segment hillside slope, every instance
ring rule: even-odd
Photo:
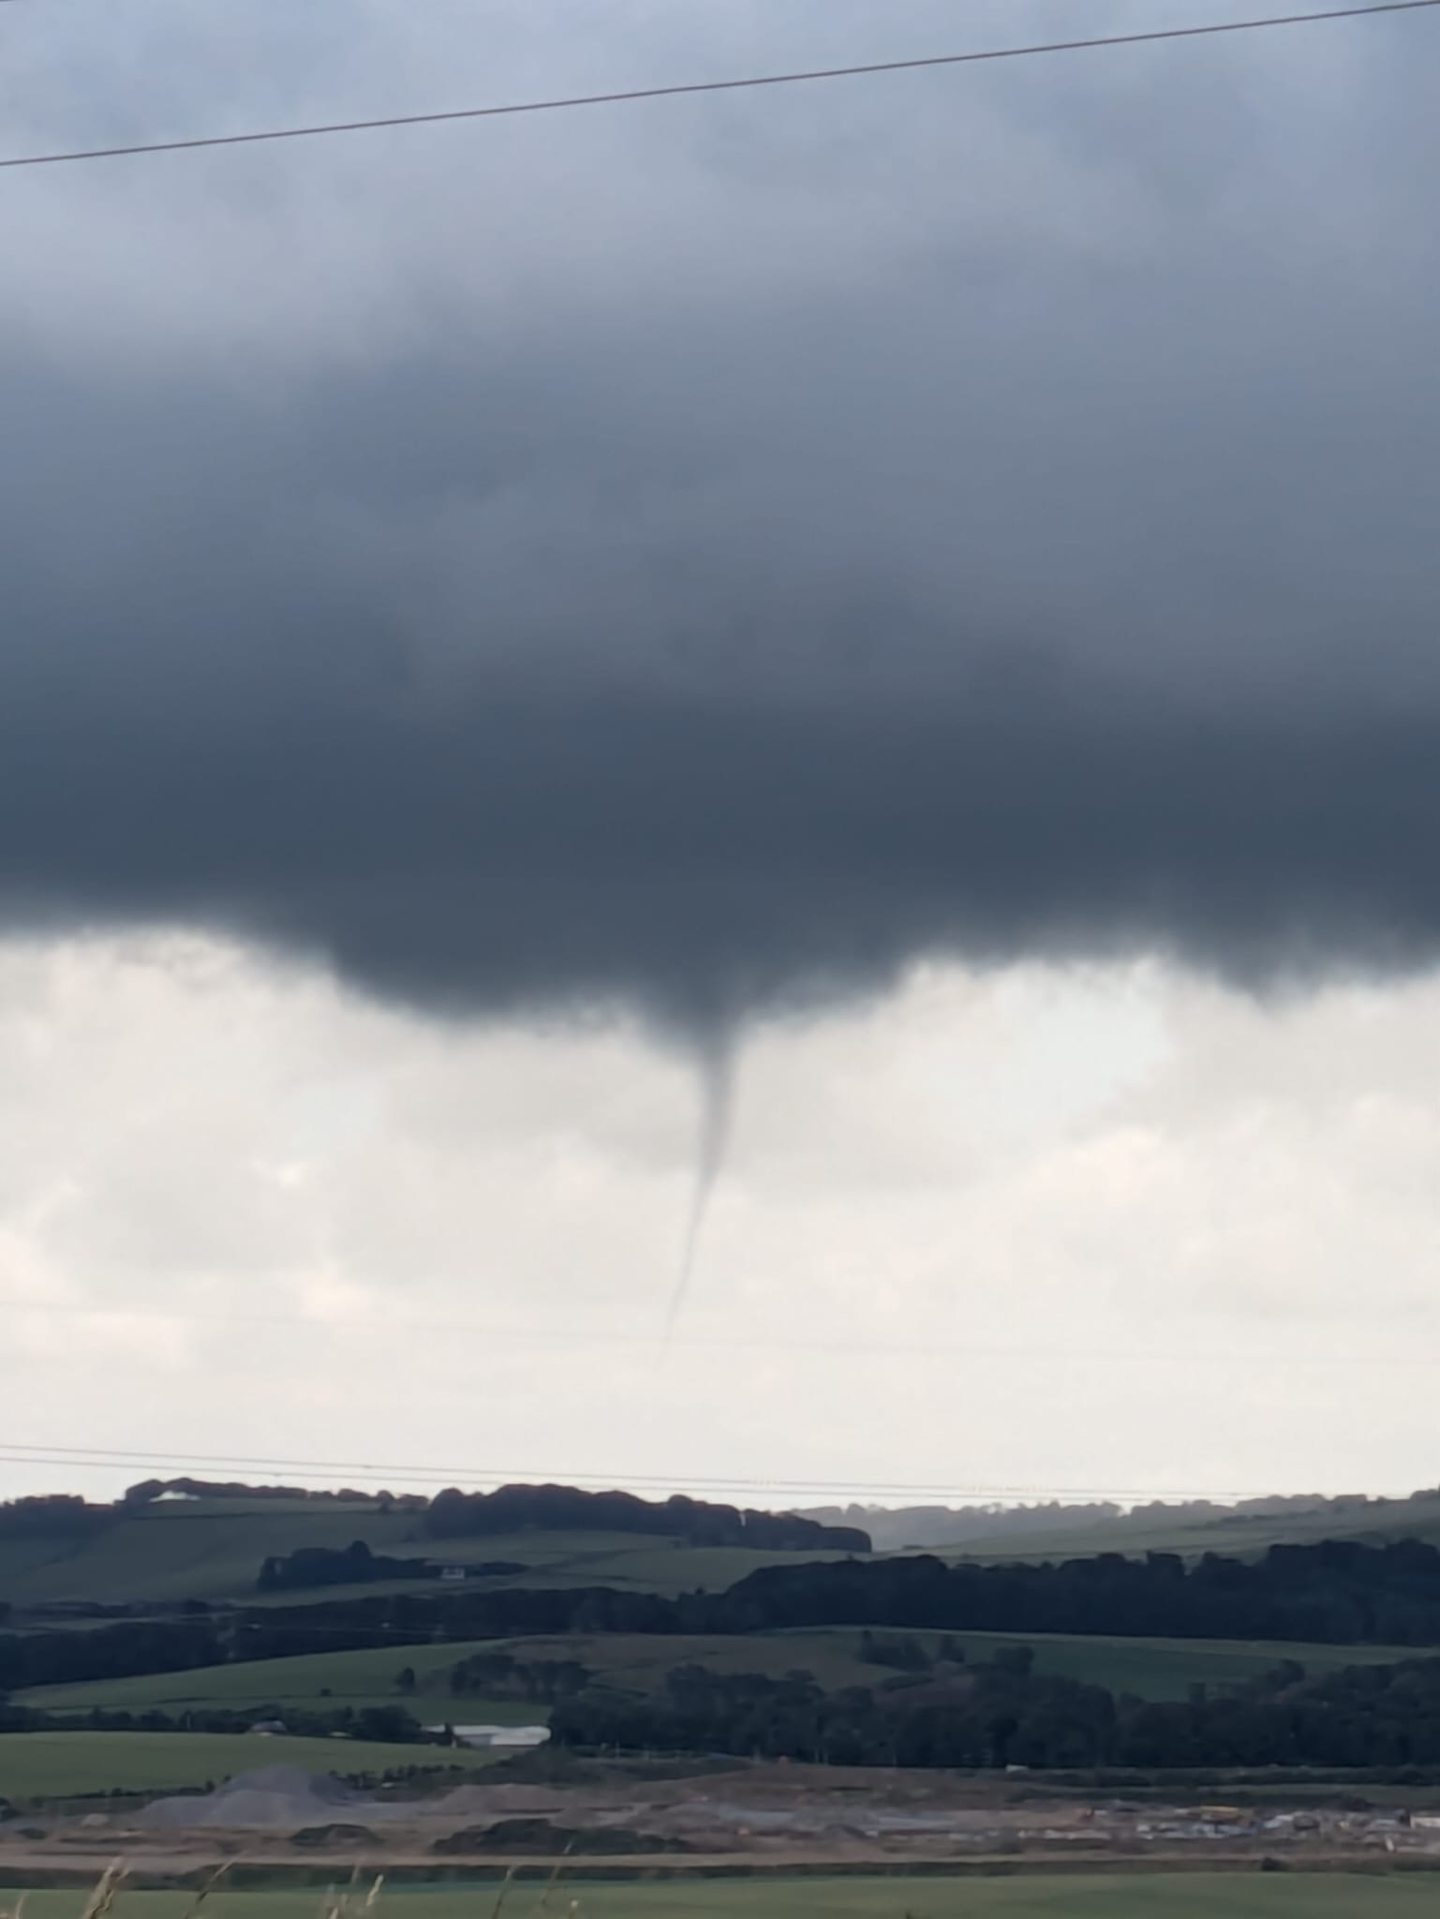
[[[760,1566],[810,1560],[814,1555],[725,1546],[691,1546],[681,1541],[626,1533],[528,1531],[438,1541],[424,1532],[418,1512],[370,1500],[334,1501],[220,1498],[141,1504],[119,1510],[97,1529],[71,1536],[0,1537],[0,1599],[22,1609],[80,1602],[173,1604],[187,1600],[293,1603],[304,1593],[257,1594],[256,1582],[263,1561],[307,1547],[342,1549],[359,1539],[378,1554],[399,1557],[420,1555],[460,1566],[508,1559],[527,1569],[493,1584],[600,1585],[673,1594],[688,1590],[721,1590]],[[356,1591],[406,1590],[375,1585]]]
[[[657,1691],[672,1668],[692,1663],[720,1673],[759,1673],[778,1679],[795,1670],[810,1672],[827,1689],[883,1686],[895,1672],[861,1658],[861,1632],[853,1627],[730,1636],[613,1634],[515,1638],[334,1652],[81,1683],[34,1687],[19,1695],[20,1703],[51,1713],[160,1710],[174,1715],[210,1708],[261,1711],[261,1707],[324,1709],[403,1705],[423,1722],[526,1724],[548,1718],[549,1705],[511,1698],[451,1694],[447,1681],[452,1667],[473,1654],[509,1654],[521,1661],[578,1660],[604,1683],[643,1692]],[[1181,1700],[1196,1683],[1220,1690],[1251,1681],[1290,1658],[1313,1674],[1413,1658],[1414,1648],[1044,1635],[1027,1636],[1038,1670],[1154,1700]],[[982,1632],[922,1633],[913,1635],[933,1658],[943,1641],[973,1664],[989,1663],[999,1649],[1019,1643],[1014,1636]],[[402,1696],[396,1682],[402,1667],[414,1675],[415,1690]]]
[[[1083,1557],[1105,1552],[1137,1554],[1155,1550],[1194,1555],[1209,1551],[1242,1557],[1260,1553],[1273,1544],[1305,1544],[1327,1539],[1349,1539],[1377,1545],[1413,1537],[1440,1546],[1440,1490],[1423,1490],[1404,1498],[1354,1496],[1257,1499],[1228,1507],[1207,1501],[1150,1503],[1127,1511],[1110,1502],[1022,1507],[905,1507],[886,1510],[856,1506],[806,1509],[806,1516],[824,1523],[850,1523],[870,1530],[877,1552],[923,1551],[993,1561]]]

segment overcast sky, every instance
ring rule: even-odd
[[[1440,1008],[1437,265],[1433,83],[1440,15],[1417,14],[878,79],[0,175],[3,611],[0,635],[0,1367],[9,1444],[361,1463],[401,1485],[502,1472],[926,1488],[1226,1491],[1407,1488],[1433,1477],[1425,1413],[1440,1355]],[[662,0],[313,0],[58,2],[3,10],[0,91],[8,153],[175,137],[1244,17],[1237,0]],[[729,1137],[672,1344],[662,1345],[690,1205],[707,1072],[734,1061]],[[8,1463],[0,1485],[124,1483],[127,1472]]]

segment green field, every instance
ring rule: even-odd
[[[523,1564],[527,1572],[495,1583],[557,1586],[606,1585],[666,1593],[721,1589],[761,1566],[792,1561],[811,1563],[816,1555],[759,1552],[741,1548],[703,1548],[630,1534],[533,1531],[449,1541],[427,1537],[414,1510],[383,1510],[379,1503],[236,1499],[161,1502],[127,1510],[95,1534],[82,1538],[48,1537],[0,1539],[0,1593],[17,1608],[64,1601],[171,1602],[187,1599],[288,1604],[300,1597],[337,1597],[336,1587],[308,1595],[256,1593],[256,1581],[263,1559],[309,1545],[341,1549],[358,1539],[378,1553],[464,1564],[503,1559]],[[369,1593],[416,1590],[415,1582],[347,1589]]]
[[[494,1762],[492,1751],[321,1739],[274,1739],[262,1735],[125,1732],[77,1732],[0,1734],[0,1796],[17,1804],[111,1792],[163,1792],[220,1783],[236,1774],[279,1763],[346,1776],[420,1767],[475,1769]]]
[[[962,1647],[969,1663],[987,1663],[999,1648],[1025,1643],[1034,1649],[1036,1669],[1153,1699],[1184,1699],[1191,1685],[1201,1681],[1219,1689],[1255,1677],[1290,1656],[1314,1672],[1360,1663],[1381,1664],[1416,1656],[1416,1649],[1214,1641],[1152,1640],[1073,1635],[1014,1635],[960,1631],[948,1635],[924,1631],[913,1634],[933,1653],[945,1637]],[[859,1658],[860,1630],[846,1627],[724,1637],[620,1635],[500,1641],[518,1656],[580,1659],[613,1684],[646,1691],[659,1684],[669,1667],[692,1661],[723,1672],[763,1672],[777,1677],[796,1669],[808,1670],[826,1689],[882,1685],[896,1674]],[[895,1628],[876,1628],[881,1637],[896,1637]]]
[[[31,1689],[23,1695],[24,1702],[57,1712],[103,1709],[136,1711],[158,1709],[174,1714],[202,1708],[250,1710],[268,1706],[332,1710],[402,1704],[425,1724],[457,1719],[468,1723],[531,1724],[544,1720],[545,1709],[523,1701],[452,1697],[443,1681],[451,1666],[471,1652],[523,1647],[527,1642],[487,1641],[390,1647],[215,1666],[177,1673],[147,1675]],[[409,1666],[417,1676],[417,1694],[401,1696],[394,1683],[401,1668]]]
[[[1243,1919],[1431,1919],[1440,1906],[1440,1887],[1432,1876],[1273,1875],[1247,1874],[1026,1875],[1008,1878],[806,1877],[616,1883],[566,1882],[547,1899],[542,1884],[512,1886],[503,1902],[508,1919],[577,1912],[583,1919],[818,1919],[989,1919]],[[498,1901],[494,1883],[470,1888],[386,1889],[376,1910],[379,1919],[492,1919]],[[316,1891],[215,1892],[203,1910],[216,1919],[317,1919],[322,1904]],[[186,1919],[194,1895],[180,1892],[122,1892],[116,1919]],[[40,1891],[26,1894],[26,1919],[80,1919],[86,1895],[79,1891]]]
[[[1207,1640],[1140,1639],[1094,1635],[1005,1635],[960,1632],[951,1636],[964,1645],[972,1662],[990,1659],[998,1647],[1024,1642],[1035,1649],[1035,1669],[1105,1687],[1116,1694],[1127,1693],[1154,1700],[1185,1698],[1192,1683],[1204,1683],[1216,1689],[1236,1685],[1273,1669],[1282,1659],[1294,1659],[1313,1674],[1355,1665],[1386,1664],[1427,1655],[1424,1648]],[[934,1644],[942,1635],[928,1634],[921,1637]]]
[[[474,1652],[508,1652],[522,1660],[578,1659],[608,1683],[645,1692],[659,1686],[667,1669],[690,1661],[726,1673],[761,1672],[777,1677],[796,1669],[809,1670],[826,1689],[880,1685],[893,1676],[886,1668],[860,1661],[858,1629],[834,1628],[739,1636],[583,1635],[387,1647],[31,1689],[22,1702],[50,1711],[244,1709],[302,1707],[320,1709],[402,1703],[425,1723],[532,1723],[546,1718],[545,1708],[522,1700],[450,1695],[445,1677],[456,1662]],[[1194,1682],[1221,1688],[1256,1676],[1287,1656],[1316,1672],[1356,1663],[1384,1663],[1415,1655],[1415,1649],[1205,1641],[1143,1640],[1089,1636],[1032,1636],[1038,1669],[1155,1699],[1183,1698]],[[953,1633],[971,1662],[988,1661],[999,1647],[1018,1643],[1012,1635]],[[417,1674],[417,1694],[401,1698],[394,1681],[405,1665]],[[941,1635],[914,1635],[933,1650]]]

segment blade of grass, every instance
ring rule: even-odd
[[[516,1874],[516,1867],[512,1865],[507,1869],[492,1909],[491,1919],[499,1919],[504,1907]]]
[[[552,1894],[574,1848],[576,1841],[573,1837],[567,1841],[548,1878],[537,1909],[538,1915],[547,1912]]]
[[[105,1919],[113,1907],[118,1887],[126,1872],[124,1861],[116,1860],[104,1871],[91,1892],[82,1913],[81,1919]]]
[[[211,1893],[223,1877],[229,1872],[231,1863],[227,1860],[220,1863],[202,1883],[198,1889],[194,1897],[181,1919],[196,1919]]]

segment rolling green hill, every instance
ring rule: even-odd
[[[185,1710],[305,1707],[318,1710],[402,1703],[425,1723],[533,1723],[547,1717],[546,1707],[522,1700],[450,1695],[447,1683],[449,1668],[472,1653],[508,1652],[520,1660],[579,1660],[605,1682],[641,1692],[658,1688],[670,1667],[693,1662],[726,1673],[759,1672],[777,1678],[795,1669],[809,1670],[826,1689],[883,1685],[894,1673],[859,1658],[859,1629],[833,1628],[738,1636],[594,1635],[519,1638],[338,1652],[96,1682],[33,1688],[21,1695],[22,1703],[53,1712]],[[1315,1674],[1354,1664],[1380,1664],[1414,1656],[1414,1649],[1056,1636],[1029,1636],[1038,1669],[1151,1699],[1181,1699],[1196,1682],[1220,1689],[1258,1676],[1288,1656]],[[1018,1643],[1013,1636],[964,1632],[951,1635],[974,1664],[988,1662],[997,1648]],[[407,1665],[416,1674],[417,1692],[402,1699],[395,1685],[398,1672]],[[915,1634],[933,1652],[940,1635]]]
[[[67,1601],[137,1602],[250,1597],[264,1556],[308,1545],[343,1547],[360,1537],[377,1550],[392,1550],[411,1539],[418,1527],[412,1513],[384,1513],[372,1502],[350,1506],[302,1502],[216,1500],[142,1506],[121,1512],[101,1530],[79,1537],[0,1539],[0,1593],[16,1607]]]
[[[81,1537],[0,1538],[0,1597],[18,1608],[77,1601],[172,1603],[188,1599],[290,1604],[312,1595],[292,1590],[264,1595],[254,1589],[262,1561],[306,1547],[344,1548],[358,1538],[376,1552],[398,1557],[423,1556],[458,1565],[511,1559],[528,1571],[493,1584],[564,1586],[605,1585],[664,1593],[722,1589],[759,1566],[815,1556],[732,1547],[699,1547],[637,1534],[534,1531],[439,1541],[424,1534],[416,1511],[383,1508],[376,1501],[339,1502],[221,1498],[155,1503],[122,1510],[101,1529]],[[365,1586],[366,1593],[416,1589],[410,1584]]]
[[[445,1683],[450,1667],[473,1651],[516,1650],[525,1641],[492,1641],[394,1647],[222,1665],[181,1672],[34,1688],[21,1695],[24,1702],[50,1712],[85,1712],[94,1708],[139,1712],[156,1709],[177,1715],[195,1709],[254,1710],[269,1706],[323,1710],[401,1704],[427,1724],[457,1719],[473,1723],[526,1724],[541,1722],[546,1710],[523,1701],[452,1697]],[[397,1674],[407,1666],[417,1675],[417,1693],[401,1697],[396,1685]]]
[[[19,1610],[73,1602],[174,1603],[189,1599],[283,1605],[336,1593],[334,1587],[259,1593],[255,1585],[262,1561],[308,1547],[342,1549],[358,1539],[379,1555],[425,1557],[460,1565],[510,1559],[527,1569],[492,1584],[561,1587],[600,1585],[665,1594],[721,1590],[759,1567],[842,1556],[832,1549],[811,1554],[722,1546],[709,1547],[633,1533],[531,1530],[440,1541],[425,1534],[419,1512],[363,1499],[340,1501],[219,1497],[124,1507],[102,1528],[77,1537],[0,1537],[0,1597]],[[1067,1559],[1103,1552],[1257,1555],[1273,1544],[1346,1537],[1374,1544],[1408,1536],[1440,1544],[1439,1491],[1403,1500],[1328,1501],[1276,1512],[1238,1512],[1218,1518],[1156,1512],[967,1538],[923,1548],[945,1558],[989,1561]],[[408,1582],[349,1588],[377,1593],[416,1589]]]
[[[963,1540],[926,1549],[945,1559],[974,1559],[989,1562],[1059,1560],[1116,1552],[1136,1557],[1149,1552],[1172,1552],[1191,1559],[1210,1552],[1230,1557],[1255,1558],[1274,1545],[1314,1544],[1324,1540],[1350,1540],[1377,1546],[1403,1539],[1418,1539],[1440,1546],[1440,1495],[1412,1501],[1372,1502],[1338,1514],[1330,1508],[1281,1515],[1239,1514],[1220,1520],[1167,1522],[1149,1517],[1142,1523],[1122,1519],[1084,1527],[1018,1534],[1008,1539]]]
[[[998,1527],[993,1516],[956,1509],[949,1516],[919,1508],[912,1527],[904,1509],[876,1517],[858,1509],[814,1509],[812,1517],[870,1525],[880,1550],[927,1551],[946,1558],[970,1558],[991,1562],[1078,1558],[1111,1551],[1137,1556],[1149,1551],[1175,1552],[1191,1558],[1208,1551],[1238,1557],[1256,1556],[1274,1544],[1304,1544],[1343,1538],[1373,1545],[1414,1538],[1440,1546],[1440,1491],[1423,1491],[1402,1499],[1353,1497],[1287,1502],[1260,1502],[1230,1511],[1202,1505],[1149,1506],[1132,1512],[1048,1509]]]

